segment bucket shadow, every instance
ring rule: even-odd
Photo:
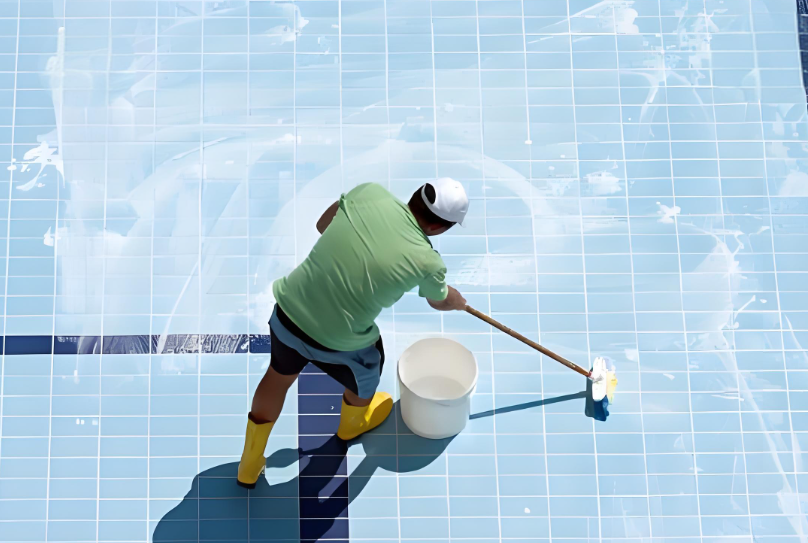
[[[206,470],[194,477],[189,490],[181,502],[162,517],[154,531],[153,542],[204,541],[208,543],[221,543],[239,541],[312,542],[322,539],[343,539],[347,531],[348,505],[359,496],[379,468],[393,473],[404,474],[424,469],[441,456],[454,438],[431,440],[406,433],[406,454],[364,457],[348,476],[347,467],[348,445],[335,436],[302,440],[303,444],[299,449],[281,449],[271,454],[267,461],[268,466],[276,468],[288,467],[299,460],[299,475],[287,481],[270,485],[262,476],[255,489],[248,491],[235,484],[238,462],[228,463]],[[470,418],[475,419],[583,398],[586,392],[530,402],[474,414]],[[392,415],[400,417],[397,401]]]

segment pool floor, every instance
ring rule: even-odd
[[[808,114],[802,59],[807,58],[808,4],[802,0],[0,0],[0,268],[3,299],[0,386],[0,542],[292,542],[661,543],[808,543]],[[364,182],[378,182],[404,201],[423,183],[443,175],[461,180],[472,200],[466,225],[433,240],[449,269],[447,280],[476,308],[584,367],[604,355],[620,381],[607,421],[593,420],[584,378],[465,313],[437,313],[412,291],[378,317],[387,355],[381,388],[398,399],[396,360],[407,347],[423,337],[450,337],[474,352],[480,373],[467,428],[454,438],[430,441],[412,434],[396,410],[382,426],[348,445],[335,438],[342,390],[311,367],[292,388],[269,441],[267,476],[249,493],[234,483],[251,397],[272,356],[267,322],[274,303],[270,285],[304,259],[317,239],[316,220],[341,194]]]

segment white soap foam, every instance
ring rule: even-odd
[[[440,400],[456,399],[462,397],[466,391],[466,387],[458,381],[449,377],[443,376],[426,376],[418,379],[408,386],[413,393],[425,399]]]

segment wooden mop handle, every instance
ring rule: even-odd
[[[495,320],[487,315],[467,305],[466,304],[465,311],[507,334],[522,342],[545,355],[559,362],[569,368],[590,379],[591,373],[578,365],[545,348],[539,344],[525,337]]]

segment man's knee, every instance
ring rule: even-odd
[[[299,374],[293,374],[289,375],[278,372],[274,367],[270,366],[267,372],[266,377],[273,388],[287,390],[294,384]]]

